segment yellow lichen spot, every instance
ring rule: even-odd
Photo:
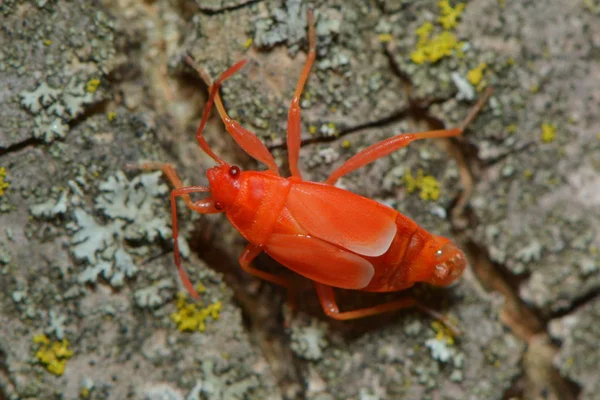
[[[514,58],[510,57],[507,60],[507,65],[512,66],[516,63],[515,62]]]
[[[449,0],[440,0],[438,3],[441,12],[441,16],[438,18],[438,22],[447,30],[454,28],[457,24],[457,19],[462,13],[466,5],[465,3],[459,3],[454,7],[451,6]]]
[[[95,78],[93,78],[88,81],[86,85],[86,91],[90,93],[95,93],[99,86],[101,82],[99,79]]]
[[[43,40],[45,41],[43,42],[45,46],[50,46],[52,44],[52,40],[50,39],[45,39],[47,40]]]
[[[310,125],[309,128],[309,133],[312,135],[316,134],[317,130],[317,127],[314,125]]]
[[[553,142],[556,138],[556,131],[557,129],[555,125],[546,123],[543,123],[541,127],[542,131],[541,138],[544,143],[549,143]]]
[[[250,48],[253,42],[253,39],[251,38],[249,38],[244,42],[243,47],[246,49]]]
[[[533,175],[533,171],[532,171],[528,169],[527,169],[523,171],[523,176],[528,179],[532,177]]]
[[[197,292],[198,293],[202,293],[206,292],[207,289],[206,288],[200,281],[195,287],[195,289]]]
[[[348,140],[344,140],[341,145],[343,147],[341,148],[347,149],[351,147],[351,142]]]
[[[387,33],[383,33],[378,35],[378,38],[381,43],[386,43],[391,41],[393,37],[392,36],[391,34]]]
[[[498,5],[499,3],[500,7],[504,8],[505,6],[505,0],[498,0]]]
[[[600,133],[597,134],[597,139],[600,140]]]
[[[415,32],[419,38],[419,44],[421,44],[427,41],[428,41],[430,36],[433,31],[433,26],[430,22],[426,21],[423,25],[418,28],[417,28]]]
[[[441,341],[439,342],[444,342],[449,345],[453,345],[455,343],[454,338],[450,329],[445,325],[439,321],[432,321],[431,325],[433,329],[436,333],[436,340]]]
[[[331,106],[329,109],[329,110],[331,113],[335,113],[337,111],[337,107],[335,106]]]
[[[484,69],[488,67],[486,63],[481,63],[476,67],[470,70],[467,74],[467,78],[469,82],[473,85],[477,87],[481,82],[483,77]]]
[[[438,200],[441,192],[439,183],[435,177],[428,175],[424,175],[423,170],[418,169],[416,178],[413,176],[410,170],[404,174],[403,179],[405,185],[408,193],[411,193],[418,189],[420,190],[419,196],[426,201],[431,200],[435,201]]]
[[[7,174],[6,169],[5,167],[0,167],[0,196],[2,196],[7,188],[11,185],[7,182],[5,180]]]
[[[416,31],[420,38],[416,50],[411,53],[411,59],[414,63],[419,64],[426,62],[434,63],[439,61],[441,58],[452,55],[454,51],[459,56],[462,54],[461,49],[464,43],[458,41],[455,35],[450,32],[445,31],[431,38],[426,37],[424,38]]]
[[[88,399],[90,396],[90,389],[86,387],[83,387],[80,391],[80,398],[84,399]]]
[[[33,343],[41,345],[36,353],[36,357],[41,364],[43,364],[48,371],[53,374],[59,376],[63,375],[66,365],[66,361],[74,355],[73,351],[68,349],[69,343],[67,339],[51,342],[49,338],[44,334],[33,336]]]
[[[598,247],[592,244],[589,247],[589,253],[593,256],[599,255],[598,254],[599,252]]]
[[[221,301],[218,301],[206,307],[202,307],[202,304],[190,303],[187,302],[187,297],[185,293],[178,293],[176,303],[178,311],[175,313],[171,314],[171,318],[177,325],[177,329],[182,332],[186,331],[190,332],[197,331],[204,332],[206,328],[206,319],[210,317],[214,320],[217,320],[220,316],[222,305]]]
[[[510,134],[512,134],[516,133],[517,129],[517,125],[515,124],[511,124],[506,127],[506,131]]]
[[[529,89],[531,93],[535,93],[539,92],[540,87],[539,86],[538,84],[533,84]]]
[[[108,112],[107,112],[106,116],[108,121],[111,122],[115,120],[117,116],[116,112],[112,111]]]

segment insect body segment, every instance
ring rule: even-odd
[[[379,142],[358,153],[333,172],[324,183],[302,181],[297,163],[300,145],[300,116],[299,99],[315,58],[316,40],[313,17],[309,10],[309,52],[288,113],[288,147],[291,177],[281,177],[272,155],[257,137],[228,116],[219,94],[219,85],[243,66],[244,60],[227,69],[215,83],[188,57],[188,63],[196,68],[209,87],[209,96],[197,134],[199,145],[219,164],[207,171],[209,186],[184,187],[171,165],[156,163],[142,164],[143,169],[162,169],[175,187],[171,194],[176,263],[182,280],[189,291],[197,296],[190,281],[182,267],[177,244],[178,230],[175,198],[182,197],[188,207],[203,214],[224,212],[230,223],[250,242],[239,259],[241,267],[250,274],[293,290],[289,281],[283,277],[254,268],[251,261],[264,251],[284,266],[314,281],[321,304],[327,315],[341,320],[358,318],[407,307],[416,306],[443,320],[440,315],[409,297],[388,303],[352,311],[341,312],[336,303],[333,287],[375,292],[401,291],[421,281],[440,286],[449,285],[460,276],[466,265],[465,255],[446,238],[428,233],[409,218],[378,202],[333,186],[339,178],[418,139],[458,136],[483,105],[489,93],[480,100],[460,128],[399,135]],[[243,171],[219,158],[209,147],[202,134],[213,103],[217,109],[226,129],[248,154],[268,167],[268,171]],[[210,192],[210,197],[194,202],[189,195],[198,192]]]

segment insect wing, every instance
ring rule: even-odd
[[[311,235],[365,256],[376,257],[385,253],[389,248],[397,231],[395,220],[397,215],[396,211],[375,201],[329,185],[307,182],[299,182],[292,185],[286,204],[294,219]]]
[[[265,246],[265,251],[274,259],[288,268],[312,280],[335,287],[350,289],[359,289],[367,286],[374,274],[374,269],[371,263],[362,257],[335,246],[317,238],[301,235],[272,234]]]

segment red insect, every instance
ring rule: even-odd
[[[181,263],[177,242],[178,230],[176,211],[176,197],[182,197],[189,208],[203,214],[224,213],[235,228],[250,242],[238,260],[247,273],[292,290],[290,282],[285,278],[254,268],[250,263],[263,251],[281,264],[314,282],[323,310],[332,318],[343,320],[359,318],[412,306],[416,306],[440,318],[435,312],[421,305],[411,296],[377,306],[341,312],[336,303],[333,287],[373,292],[389,292],[407,289],[417,282],[424,282],[439,286],[446,286],[458,278],[466,266],[465,256],[449,239],[428,233],[412,220],[393,209],[372,200],[333,186],[339,178],[403,147],[415,140],[459,136],[485,102],[484,96],[459,128],[398,135],[379,142],[358,153],[334,171],[324,183],[307,182],[302,179],[298,166],[300,143],[300,96],[316,56],[316,40],[313,17],[309,10],[309,52],[289,109],[287,140],[291,177],[281,177],[274,159],[264,144],[253,134],[228,116],[218,91],[223,81],[242,68],[246,61],[239,62],[226,70],[212,86],[208,77],[188,59],[208,84],[210,93],[196,137],[200,147],[219,164],[206,172],[210,187],[196,186],[184,187],[172,166],[161,163],[147,163],[140,166],[145,169],[161,169],[176,188],[171,193],[175,262],[181,278],[187,289],[193,296],[197,295]],[[213,104],[230,134],[249,155],[267,166],[268,171],[243,171],[219,158],[209,147],[202,134]],[[198,192],[211,193],[208,198],[193,202],[189,195]]]

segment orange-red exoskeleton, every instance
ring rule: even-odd
[[[250,242],[239,259],[242,268],[250,274],[290,289],[290,282],[285,278],[254,268],[250,263],[260,252],[265,252],[279,263],[314,282],[322,307],[326,314],[336,319],[347,320],[412,306],[418,306],[433,313],[410,297],[371,307],[341,312],[336,303],[333,287],[373,292],[391,292],[406,289],[421,281],[443,287],[456,280],[465,269],[466,257],[449,239],[429,233],[409,218],[386,205],[333,186],[339,178],[416,140],[428,138],[443,138],[459,136],[486,99],[480,101],[459,128],[398,135],[374,144],[355,155],[338,168],[322,183],[303,181],[298,166],[300,143],[300,96],[316,56],[316,40],[312,12],[308,11],[309,51],[289,109],[287,143],[291,176],[286,178],[279,175],[273,156],[257,137],[228,116],[219,93],[221,83],[244,66],[244,60],[227,69],[213,85],[203,71],[195,67],[209,86],[209,96],[197,134],[198,145],[218,164],[207,171],[209,187],[196,186],[184,187],[171,164],[147,163],[141,166],[145,169],[162,169],[175,187],[171,194],[175,261],[181,278],[187,289],[197,298],[196,293],[181,264],[177,241],[176,197],[182,197],[189,208],[203,214],[224,213],[233,226]],[[243,171],[219,158],[209,147],[202,133],[214,103],[226,129],[248,154],[269,168],[265,171]],[[208,198],[193,202],[189,195],[198,192],[211,193]]]

